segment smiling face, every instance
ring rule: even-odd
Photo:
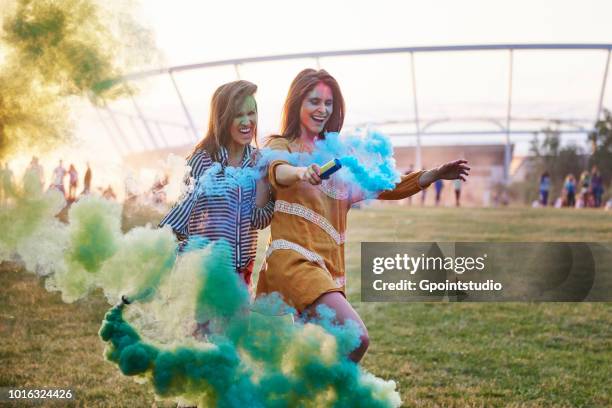
[[[253,96],[249,94],[244,100],[233,119],[230,126],[231,143],[238,147],[239,146],[244,146],[251,143],[251,142],[255,136],[257,124],[257,111],[256,102]]]
[[[319,82],[306,96],[303,100],[300,111],[300,122],[302,134],[316,136],[322,132],[333,111],[333,96],[332,89],[326,84]]]

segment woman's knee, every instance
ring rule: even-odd
[[[359,337],[360,342],[358,348],[358,349],[362,350],[362,353],[365,354],[365,353],[369,347],[370,341],[368,332],[365,326],[362,326],[362,330]]]
[[[357,346],[350,354],[351,361],[359,362],[369,347],[369,335],[365,325],[355,310],[350,305],[344,296],[338,292],[332,292],[323,295],[312,304],[306,308],[304,315],[307,319],[316,318],[318,314],[316,308],[320,305],[325,305],[335,311],[337,324],[345,325],[347,320],[351,320],[355,322],[360,329],[359,338],[359,342]]]
[[[364,330],[359,337],[360,342],[358,346],[348,355],[349,359],[358,364],[368,350],[369,344],[369,336],[367,330]]]
[[[370,341],[368,332],[367,331],[367,330],[360,336],[361,348],[363,348],[366,352],[369,347]]]

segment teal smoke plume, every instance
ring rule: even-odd
[[[60,223],[54,216],[63,204],[60,195],[50,192],[16,199],[13,205],[0,210],[0,218],[11,234],[0,237],[0,255],[2,260],[20,258],[30,271],[45,275],[47,289],[60,291],[64,300],[70,302],[86,296],[92,289],[101,288],[111,304],[115,304],[125,295],[133,304],[115,306],[106,314],[99,336],[107,343],[106,357],[126,375],[146,379],[159,396],[209,406],[229,407],[354,406],[390,407],[401,404],[394,382],[376,378],[346,358],[358,344],[359,328],[356,324],[335,325],[332,310],[320,309],[321,320],[313,323],[293,322],[292,311],[276,294],[251,302],[248,292],[227,260],[230,249],[224,241],[205,243],[177,258],[175,237],[169,229],[135,228],[125,234],[120,229],[120,205],[94,196],[82,198],[68,211],[69,224]],[[192,336],[196,322],[210,322],[206,338],[200,340]]]

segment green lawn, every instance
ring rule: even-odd
[[[348,234],[347,259],[349,297],[368,327],[372,344],[362,364],[376,375],[397,381],[405,406],[430,407],[485,407],[494,406],[527,407],[612,407],[610,393],[612,368],[612,303],[529,303],[439,304],[427,303],[393,304],[359,302],[359,254],[361,241],[612,241],[612,212],[511,208],[505,209],[403,208],[389,206],[382,208],[351,211]],[[76,390],[79,406],[151,406],[155,400],[148,388],[120,375],[118,369],[102,359],[103,344],[96,335],[108,306],[99,293],[73,305],[62,304],[59,295],[46,292],[42,281],[8,263],[0,265],[0,386],[37,387],[70,387]],[[266,242],[266,234],[261,234],[260,243]]]

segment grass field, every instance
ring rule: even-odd
[[[612,214],[606,212],[542,209],[439,209],[387,207],[350,212],[347,249],[348,290],[350,299],[368,327],[372,344],[362,364],[376,375],[397,381],[405,407],[612,407],[611,387],[612,367],[612,303],[525,303],[445,304],[423,303],[399,304],[359,302],[359,255],[361,241],[612,241]],[[0,265],[0,387],[70,387],[76,391],[78,405],[87,407],[106,406],[120,407],[169,406],[173,404],[155,402],[149,389],[120,374],[116,368],[102,359],[103,345],[96,334],[108,306],[99,293],[75,304],[68,305],[61,302],[59,295],[46,292],[42,280],[9,263]],[[262,234],[260,244],[267,238]]]

